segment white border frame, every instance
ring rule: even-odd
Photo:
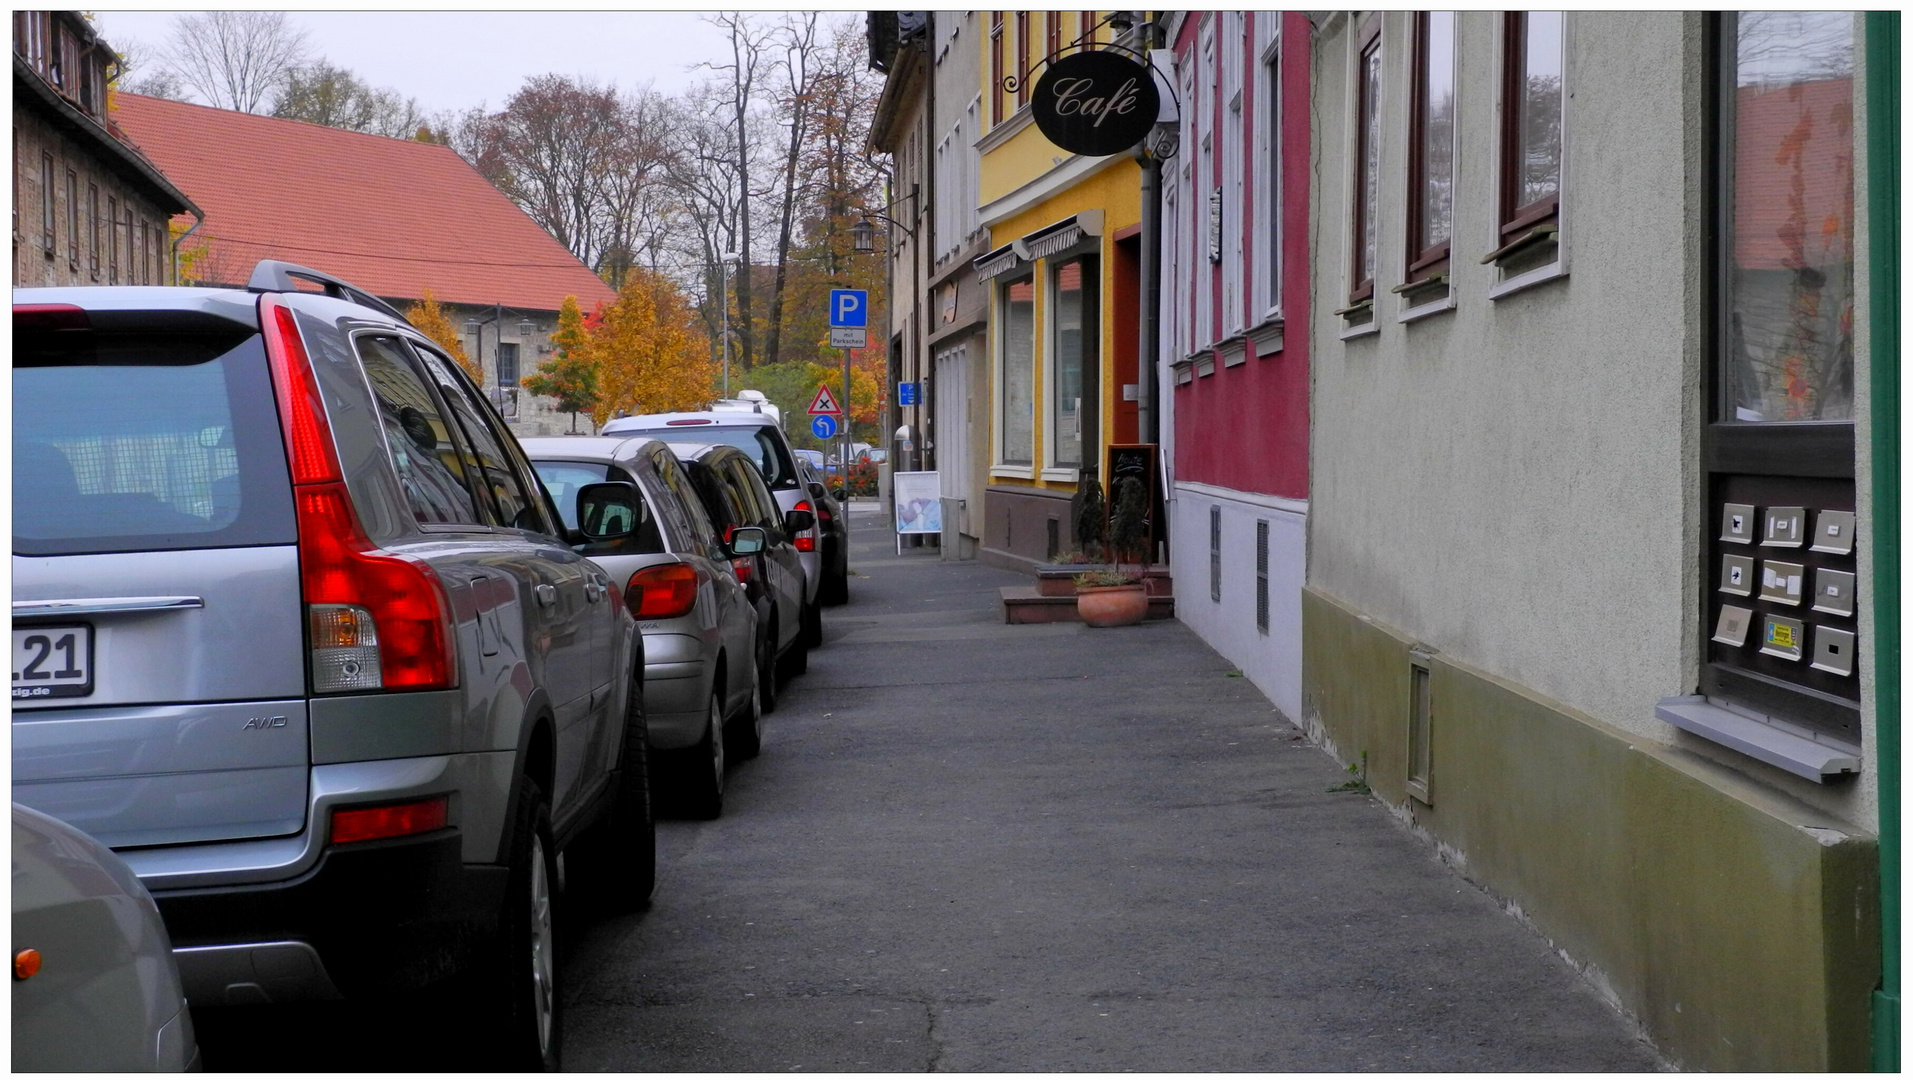
[[[1006,426],[1002,419],[1006,387],[1008,318],[1005,312],[1007,285],[1021,280],[1021,275],[1004,274],[991,279],[991,321],[993,325],[991,336],[992,375],[991,408],[991,462],[989,473],[991,477],[1034,479],[1036,474],[1034,444],[1030,463],[1011,463],[1004,460],[1004,441]],[[1035,437],[1036,400],[1035,373],[1032,368],[1032,443]],[[1032,350],[1036,339],[1036,304],[1032,299]]]

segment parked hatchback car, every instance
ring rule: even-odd
[[[780,512],[751,460],[729,444],[671,444],[686,472],[720,543],[727,543],[737,530],[754,527],[764,529],[768,539],[761,553],[736,563],[774,643],[778,681],[786,680],[808,668],[808,645],[797,625],[803,605],[804,573],[800,558],[791,538],[814,525],[814,515],[807,508]]]
[[[74,827],[15,803],[12,809],[12,1064],[14,1072],[129,1072],[198,1070],[200,1063],[194,1030],[165,926],[151,897],[136,875],[113,852]]]
[[[164,913],[188,997],[195,1006],[383,993],[466,976],[477,1026],[501,1063],[529,1067],[555,1064],[561,1023],[556,988],[558,855],[574,848],[574,877],[631,904],[645,901],[655,880],[642,696],[642,639],[604,572],[582,556],[512,436],[461,368],[382,301],[318,271],[265,261],[246,290],[121,287],[14,291],[13,799],[76,825],[122,854]],[[614,483],[579,491],[580,521],[634,516],[637,492]]]
[[[600,432],[605,435],[646,436],[676,443],[726,444],[741,450],[759,471],[761,478],[783,512],[802,510],[815,516],[813,498],[800,480],[794,454],[775,417],[771,413],[738,411],[728,407],[717,411],[650,414],[613,419]],[[805,580],[800,628],[807,646],[822,645],[822,627],[819,594],[824,574],[819,532],[814,523],[810,528],[792,533],[790,538],[801,559]]]
[[[574,491],[609,480],[633,483],[643,494],[639,526],[631,536],[579,547],[622,587],[624,600],[644,635],[646,715],[654,774],[677,781],[694,815],[710,818],[721,814],[726,757],[751,758],[760,751],[764,713],[774,706],[774,648],[768,623],[762,628],[748,587],[740,581],[732,559],[747,563],[754,549],[733,534],[728,545],[719,541],[683,468],[666,445],[651,439],[604,436],[526,439],[522,445],[562,512]],[[753,529],[743,538],[760,546],[766,538]],[[764,688],[773,691],[767,707]]]
[[[845,504],[829,491],[818,468],[807,459],[799,459],[800,480],[811,494],[819,528],[822,578],[819,589],[819,602],[826,605],[839,605],[848,601],[848,566],[849,522]]]

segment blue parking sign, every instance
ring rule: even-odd
[[[833,289],[830,294],[829,326],[850,328],[867,327],[867,290]]]
[[[914,382],[903,382],[898,384],[899,396],[898,404],[906,406],[913,406],[918,404],[918,384]]]
[[[831,440],[837,433],[837,424],[834,415],[821,414],[813,417],[811,428],[813,435],[820,440]]]

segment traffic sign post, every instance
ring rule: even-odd
[[[830,291],[828,317],[831,347],[844,349],[842,408],[828,411],[843,413],[843,448],[840,459],[844,485],[848,488],[852,438],[848,412],[851,396],[851,350],[867,347],[868,291],[859,289],[834,289]],[[828,400],[827,392],[821,387],[818,398],[813,401],[812,413],[820,412],[816,405]]]

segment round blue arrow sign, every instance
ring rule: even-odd
[[[837,423],[835,417],[829,414],[821,414],[814,417],[811,424],[811,429],[814,436],[819,439],[826,440],[833,438],[837,432]]]

